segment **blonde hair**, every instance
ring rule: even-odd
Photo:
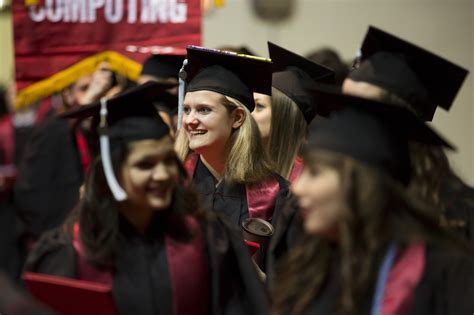
[[[295,159],[299,153],[300,149],[306,138],[308,126],[302,113],[299,109],[296,103],[278,89],[272,88],[271,106],[272,110],[270,133],[269,140],[267,146],[269,156],[275,166],[275,171],[286,179],[288,179],[291,173]]]
[[[260,136],[258,128],[248,109],[239,101],[228,96],[222,95],[220,101],[223,106],[225,106],[229,114],[233,112],[238,108],[243,109],[245,117],[241,126],[233,131],[228,143],[229,147],[225,168],[224,181],[231,183],[257,183],[267,178],[272,175],[272,170],[271,163],[267,157]],[[183,127],[177,133],[175,145],[175,149],[179,157],[182,161],[186,160],[190,154],[189,141]]]

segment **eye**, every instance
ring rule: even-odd
[[[260,103],[256,103],[255,109],[258,111],[261,111],[265,109],[265,105],[264,105]]]
[[[135,166],[135,167],[141,170],[145,170],[152,169],[155,165],[156,164],[152,161],[148,160],[141,160],[143,161],[139,161],[133,165]]]
[[[177,161],[175,156],[173,155],[169,155],[171,156],[167,156],[163,161],[165,164],[169,166],[177,164]]]
[[[310,176],[315,177],[319,175],[321,171],[319,167],[315,166],[311,166],[307,168],[308,172]]]
[[[200,113],[203,114],[207,114],[211,112],[212,111],[209,107],[205,106],[201,106],[203,107],[200,107],[196,110]]]
[[[184,106],[183,109],[184,114],[189,114],[191,110],[189,106]]]

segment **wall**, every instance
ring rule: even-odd
[[[11,82],[13,74],[13,59],[12,32],[12,28],[11,15],[8,13],[0,13],[0,84],[6,84]]]
[[[338,49],[344,59],[349,60],[356,52],[369,24],[374,25],[420,45],[470,70],[474,70],[474,0],[464,0],[298,0],[292,18],[280,24],[271,24],[258,20],[252,12],[251,2],[243,0],[226,0],[224,8],[215,11],[206,17],[203,24],[204,45],[213,47],[225,44],[247,45],[263,56],[268,56],[265,41],[269,40],[303,54],[321,46],[329,45]],[[456,145],[460,151],[449,156],[455,170],[472,185],[474,181],[474,142],[473,131],[474,112],[472,105],[474,98],[474,82],[471,74],[465,82],[449,114],[442,109],[438,109],[433,123],[435,127]]]

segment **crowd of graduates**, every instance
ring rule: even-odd
[[[106,62],[99,64],[93,74],[82,77],[48,102],[17,113],[8,110],[14,100],[5,89],[5,110],[0,122],[0,183],[1,195],[0,314],[48,314],[52,311],[28,294],[20,275],[31,272],[109,285],[119,314],[349,314],[472,314],[474,307],[474,191],[451,170],[445,151],[457,150],[450,141],[425,122],[432,120],[438,107],[449,111],[469,71],[435,54],[370,25],[351,69],[345,66],[332,51],[322,50],[306,58],[278,45],[268,42],[269,59],[256,56],[245,48],[225,47],[218,49],[188,46],[186,55],[151,55],[144,63],[139,81],[133,82],[110,70]]]

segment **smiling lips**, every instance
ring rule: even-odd
[[[202,135],[208,132],[205,130],[191,130],[189,131],[188,131],[191,136],[195,136]]]

